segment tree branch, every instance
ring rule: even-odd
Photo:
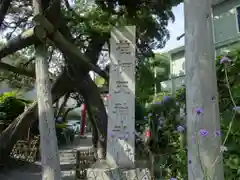
[[[34,28],[32,28],[23,32],[23,33],[16,37],[8,41],[0,50],[0,59],[4,58],[4,57],[13,53],[24,48],[34,44],[40,41],[34,36],[34,31],[33,33]]]
[[[66,122],[66,118],[68,114],[68,113],[75,109],[79,107],[79,105],[74,106],[76,107],[69,108],[65,111],[62,118],[64,123],[65,120]]]
[[[63,112],[68,100],[70,96],[70,93],[67,93],[64,97],[63,103],[61,105],[58,112],[56,117],[59,117],[62,112]]]
[[[92,126],[92,140],[94,152],[94,155],[95,159],[98,159],[97,148],[99,138],[98,134],[98,129],[96,124],[96,120],[94,118],[93,112],[91,111],[93,111],[91,107],[91,103],[90,105],[87,95],[83,92],[81,92],[82,96],[83,96],[87,111],[88,116],[88,120],[89,119]]]
[[[35,73],[33,72],[31,72],[21,68],[18,68],[14,66],[1,62],[0,63],[0,69],[2,69],[13,72],[14,73],[22,75],[33,78],[35,78]]]
[[[34,31],[36,36],[40,38],[42,38],[42,32],[44,29],[49,36],[48,38],[52,40],[56,46],[61,52],[65,54],[65,56],[69,57],[69,61],[73,61],[71,63],[76,65],[76,66],[84,66],[91,69],[105,79],[108,80],[108,74],[104,71],[103,71],[96,65],[91,63],[91,61],[87,56],[83,55],[77,47],[69,41],[57,30],[56,29],[54,33],[54,29],[53,25],[43,16],[39,15],[34,17],[34,21],[38,24],[42,25],[38,27],[36,26]],[[82,62],[82,64],[80,65],[79,62],[79,58]]]

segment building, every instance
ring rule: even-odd
[[[213,0],[213,19],[214,41],[215,43],[216,55],[225,54],[233,49],[240,48],[240,0]],[[170,80],[161,82],[162,89],[165,91],[172,91],[173,93],[178,89],[184,85],[185,73],[185,57],[184,52],[185,54],[184,46],[181,47],[168,51],[170,62],[171,60],[170,78]]]

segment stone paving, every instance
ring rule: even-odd
[[[87,138],[85,139],[81,139],[78,137],[76,137],[74,142],[72,144],[62,148],[60,148],[59,152],[61,168],[62,172],[62,180],[74,180],[75,178],[75,167],[76,159],[75,157],[76,153],[75,153],[77,149],[87,149],[91,147],[91,135],[87,134]],[[17,169],[7,170],[0,171],[0,180],[41,180],[41,163],[39,162],[35,162],[34,164],[30,164],[19,167]]]

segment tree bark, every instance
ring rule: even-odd
[[[107,116],[105,107],[100,96],[99,90],[98,88],[89,76],[88,74],[90,70],[82,67],[77,66],[79,67],[79,68],[77,72],[80,75],[75,75],[77,82],[74,84],[78,85],[78,90],[80,90],[80,94],[86,94],[92,99],[90,100],[89,98],[89,103],[91,106],[93,111],[96,109],[94,108],[98,109],[98,112],[93,112],[94,118],[96,123],[96,127],[99,130],[95,131],[96,136],[98,136],[94,141],[99,141],[100,148],[99,153],[100,154],[99,158],[107,156],[106,155],[107,131]],[[98,58],[103,46],[110,36],[110,34],[106,34],[102,35],[96,33],[92,38],[92,40],[89,45],[85,54],[86,57],[91,60],[92,64],[97,64]],[[73,39],[67,26],[66,25],[67,22],[63,21],[59,29],[59,32],[63,34],[66,39],[70,42],[73,43]],[[80,87],[84,85],[84,93],[81,93],[82,88]],[[65,19],[64,18],[62,14],[58,17],[61,17],[61,19]],[[100,136],[100,139],[98,135],[96,132],[98,131]],[[68,62],[68,57],[65,57],[67,62]],[[86,83],[92,85],[86,86]],[[93,89],[89,89],[92,88],[93,86]],[[96,97],[96,99],[93,98]],[[96,94],[91,94],[94,93]]]
[[[93,111],[88,99],[88,98],[85,93],[81,92],[83,93],[81,93],[84,99],[84,102],[86,106],[89,120],[92,126],[92,140],[93,146],[94,156],[95,160],[98,159],[98,153],[97,155],[98,147],[98,143],[99,139],[98,134],[98,130],[95,119],[94,118]]]
[[[188,180],[195,180],[200,179],[223,180],[224,178],[222,156],[220,151],[221,137],[216,136],[216,132],[220,131],[220,123],[217,88],[216,68],[215,53],[213,37],[212,6],[212,1],[206,0],[185,0],[184,8],[185,10],[185,32],[186,80],[187,127],[188,135],[188,161],[192,163],[188,163]]]
[[[11,123],[0,135],[0,160],[1,162],[5,160],[8,156],[8,155],[11,151],[14,145],[19,139],[23,138],[28,129],[35,120],[36,122],[37,116],[37,104],[35,101],[28,109]],[[66,70],[64,70],[53,85],[52,90],[52,94],[53,102],[55,102],[60,98],[67,92],[71,91],[73,88],[73,83],[69,78],[67,75]],[[68,84],[68,86],[65,85]]]

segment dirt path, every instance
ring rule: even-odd
[[[87,139],[81,139],[78,137],[76,137],[74,143],[59,150],[61,168],[62,172],[62,180],[74,180],[75,178],[75,161],[76,161],[75,157],[75,153],[77,149],[87,149],[91,147],[91,135],[87,135]],[[0,180],[41,180],[41,166],[40,162],[36,162],[35,164],[31,164],[25,165],[16,169],[10,170],[5,170],[1,172],[0,173]]]

